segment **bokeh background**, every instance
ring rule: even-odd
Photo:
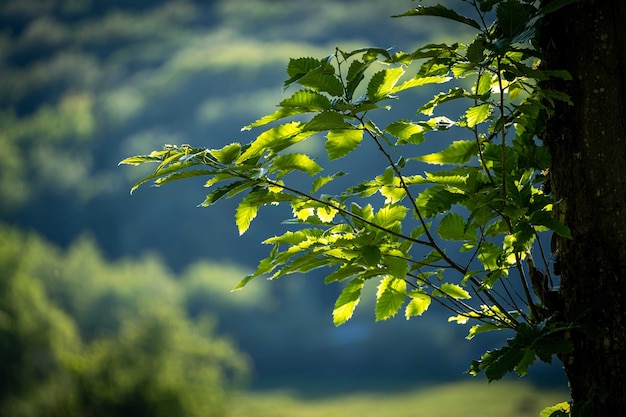
[[[471,360],[499,344],[506,335],[487,335],[471,342],[463,340],[468,328],[447,323],[447,313],[436,311],[408,322],[402,317],[374,325],[372,296],[363,300],[353,320],[338,329],[332,326],[331,308],[341,287],[323,285],[323,272],[288,277],[278,282],[255,281],[242,291],[229,292],[267,253],[260,241],[276,233],[288,212],[265,209],[244,236],[239,237],[234,220],[235,200],[208,209],[196,207],[206,196],[201,181],[188,181],[160,188],[142,187],[130,197],[129,189],[145,170],[116,166],[122,158],[155,150],[167,143],[217,148],[233,141],[251,141],[255,132],[240,132],[241,127],[272,111],[284,96],[281,87],[289,57],[332,55],[337,45],[344,50],[366,46],[393,47],[408,51],[422,44],[466,36],[461,27],[431,18],[388,18],[417,5],[408,1],[330,0],[1,0],[0,11],[0,416],[219,416],[230,411],[234,387],[250,394],[288,388],[292,394],[368,391],[385,392],[471,378],[464,374]],[[535,369],[527,378],[537,389],[565,387],[559,365]],[[355,176],[368,176],[367,167],[385,167],[373,149],[366,162],[341,168]],[[393,111],[410,113],[437,90],[427,89]]]

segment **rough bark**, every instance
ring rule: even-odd
[[[555,113],[548,120],[544,142],[552,154],[551,181],[554,196],[565,200],[560,215],[572,231],[573,240],[559,239],[557,247],[561,271],[560,292],[564,305],[563,315],[567,320],[580,322],[584,328],[570,333],[573,352],[562,358],[569,379],[572,398],[577,413],[593,416],[621,415],[626,412],[626,0],[581,0],[550,15],[544,20],[541,33],[541,45],[544,55],[543,67],[547,69],[567,69],[573,77],[573,81],[548,83],[548,86],[568,93],[574,105],[558,104]]]

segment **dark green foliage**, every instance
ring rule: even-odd
[[[224,416],[229,395],[245,378],[248,362],[226,339],[216,337],[212,321],[207,315],[190,320],[183,309],[181,289],[161,264],[151,259],[107,265],[90,241],[84,240],[67,252],[62,252],[34,235],[26,235],[10,227],[0,226],[0,251],[3,255],[0,262],[0,368],[3,376],[0,381],[0,414],[18,417],[46,416]]]

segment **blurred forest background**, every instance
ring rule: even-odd
[[[0,5],[0,376],[0,416],[221,416],[233,386],[256,390],[273,387],[345,389],[387,388],[404,384],[429,384],[460,379],[468,364],[507,335],[487,336],[469,343],[463,339],[468,329],[447,323],[443,310],[408,322],[402,318],[374,324],[373,306],[361,305],[352,321],[338,329],[332,327],[331,308],[341,288],[323,285],[321,273],[289,278],[279,283],[255,282],[242,291],[229,292],[267,252],[259,241],[276,234],[288,212],[266,209],[247,234],[239,238],[234,221],[235,201],[207,209],[194,207],[204,199],[202,183],[190,181],[162,189],[142,188],[130,198],[129,189],[141,173],[138,169],[116,166],[123,157],[145,153],[169,143],[217,148],[233,141],[249,141],[255,132],[240,132],[241,127],[272,111],[282,96],[281,87],[289,57],[328,56],[338,46],[345,50],[365,46],[397,47],[406,51],[428,42],[459,38],[459,26],[446,26],[439,19],[387,18],[413,6],[409,1],[151,0],[1,0]],[[546,386],[564,386],[559,367],[540,367],[529,378]],[[374,152],[369,160],[342,169],[352,175],[365,177],[368,164],[384,164]],[[425,89],[423,102],[437,91]]]

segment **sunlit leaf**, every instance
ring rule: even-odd
[[[210,150],[211,154],[215,159],[221,163],[226,164],[230,164],[240,155],[242,146],[238,143],[232,143],[218,150]]]
[[[424,141],[424,134],[425,128],[420,125],[407,120],[399,120],[394,122],[393,122],[384,128],[384,131],[398,138],[403,142],[409,143],[418,144]]]
[[[279,105],[282,107],[297,107],[305,109],[309,111],[318,111],[329,110],[331,106],[330,101],[327,97],[322,94],[313,91],[303,90],[299,90],[293,94],[290,98],[283,100]]]
[[[340,129],[349,129],[353,126],[345,121],[343,115],[335,111],[325,111],[316,115],[307,123],[303,127],[303,131],[324,131]]]
[[[368,99],[374,102],[378,101],[392,93],[393,93],[395,86],[399,79],[404,73],[404,69],[400,67],[396,68],[386,69],[378,72],[372,76],[367,88],[367,95]]]
[[[364,283],[363,279],[356,278],[351,280],[342,291],[335,303],[333,311],[333,321],[335,326],[339,326],[347,321],[352,317],[354,310],[359,303]]]
[[[430,84],[439,83],[444,83],[452,79],[451,77],[441,76],[424,76],[418,75],[413,78],[404,82],[397,86],[392,88],[390,92],[392,94],[412,88]]]
[[[285,154],[277,157],[272,160],[272,167],[271,171],[280,170],[278,171],[289,170],[297,170],[305,172],[310,175],[314,175],[322,171],[322,168],[308,156],[304,154]]]
[[[442,296],[446,296],[450,297],[454,299],[467,299],[471,298],[470,294],[465,290],[457,284],[448,283],[444,283],[439,287],[439,291],[434,292],[433,295]]]
[[[491,104],[485,103],[477,106],[471,107],[466,111],[465,115],[467,122],[468,127],[471,128],[485,121],[491,114],[493,110]]]
[[[416,316],[421,316],[429,307],[431,303],[431,298],[429,295],[418,290],[416,290],[408,293],[410,300],[405,310],[405,315],[406,319]]]
[[[293,107],[289,107],[285,108],[280,108],[273,113],[269,115],[265,116],[250,124],[242,128],[241,130],[244,131],[250,130],[255,127],[262,126],[281,119],[305,113],[307,113],[309,110],[305,108]]]
[[[449,164],[455,164],[459,165],[467,162],[478,153],[477,145],[475,141],[454,141],[451,145],[444,150],[440,152],[430,154],[416,157],[415,159],[425,162],[438,165]]]
[[[260,134],[241,155],[237,158],[236,162],[241,163],[249,159],[260,155],[266,152],[277,152],[286,148],[314,134],[313,130],[303,132],[303,124],[298,122],[291,122],[286,124],[280,125],[267,130]]]
[[[391,228],[402,221],[405,218],[409,208],[399,205],[390,205],[392,204],[383,206],[374,216],[373,222],[385,228]]]
[[[325,148],[330,160],[338,159],[343,157],[355,150],[361,142],[363,138],[363,131],[355,129],[342,129],[338,130],[332,130],[328,132],[326,136],[327,140],[325,144]]]
[[[406,297],[406,281],[389,276],[382,279],[378,287],[376,298],[377,296],[375,311],[376,321],[386,320],[396,315],[399,310],[402,306]]]

